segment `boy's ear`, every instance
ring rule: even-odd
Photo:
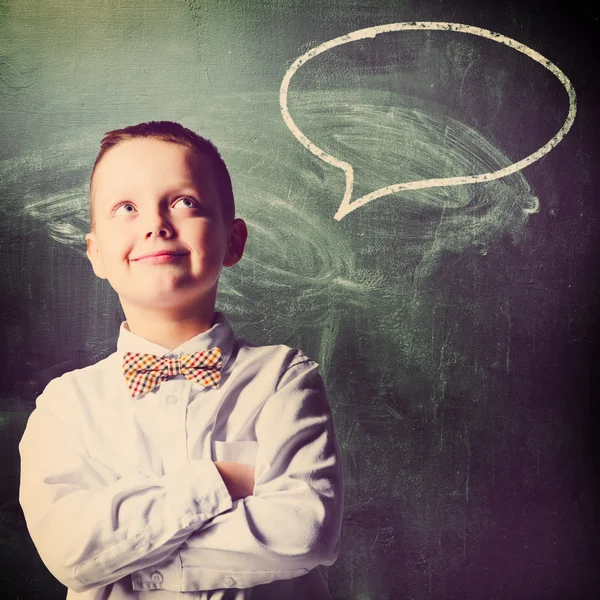
[[[87,249],[86,254],[92,265],[95,274],[100,278],[105,279],[107,278],[105,272],[104,267],[97,243],[95,238],[95,234],[92,232],[86,235]]]
[[[248,235],[246,224],[242,219],[236,218],[232,223],[227,250],[222,264],[227,267],[231,266],[237,263],[242,257]]]

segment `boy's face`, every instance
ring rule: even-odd
[[[95,228],[87,237],[87,254],[97,275],[108,280],[119,296],[126,314],[135,308],[174,310],[214,307],[218,278],[223,265],[230,266],[239,261],[243,252],[246,235],[245,223],[238,218],[231,223],[224,222],[220,200],[212,177],[209,158],[193,156],[188,148],[179,144],[148,138],[137,138],[122,142],[108,151],[98,164],[93,177],[92,187]]]

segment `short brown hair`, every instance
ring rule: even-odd
[[[94,173],[99,163],[108,150],[127,140],[138,138],[150,138],[180,144],[190,149],[194,155],[207,157],[211,164],[213,177],[220,199],[224,218],[226,222],[232,222],[235,216],[235,206],[231,180],[227,167],[215,145],[209,140],[199,135],[176,122],[168,121],[151,121],[113,130],[105,133],[100,143],[100,150],[94,163],[90,177],[90,228],[94,230],[94,221],[91,186]]]

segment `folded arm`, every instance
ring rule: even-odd
[[[57,579],[74,591],[81,591],[113,582],[136,570],[160,561],[170,554],[196,530],[218,514],[231,509],[232,499],[212,460],[188,461],[180,470],[161,477],[136,472],[117,479],[106,467],[88,455],[75,420],[77,408],[60,395],[57,382],[51,382],[38,400],[20,444],[21,462],[20,500],[30,534],[43,561]]]
[[[143,589],[150,584],[152,573],[158,570],[164,578],[163,589],[188,592],[227,587],[247,588],[277,580],[298,577],[320,565],[332,565],[338,556],[343,502],[343,484],[341,462],[330,409],[317,364],[305,358],[286,369],[275,392],[265,403],[256,424],[257,449],[254,494],[234,502],[232,510],[221,514],[203,525],[185,541],[172,557],[147,569],[142,569],[132,575],[134,589]]]

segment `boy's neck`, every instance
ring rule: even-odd
[[[196,311],[189,313],[162,312],[154,310],[147,312],[136,307],[135,311],[125,310],[129,331],[145,339],[171,350],[175,348],[199,334],[204,332],[212,327],[214,315],[214,310]]]

